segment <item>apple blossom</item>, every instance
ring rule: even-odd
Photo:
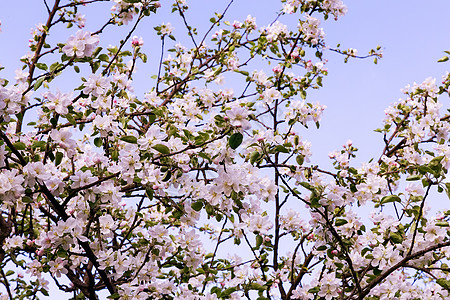
[[[75,36],[71,36],[67,41],[65,46],[62,49],[64,53],[68,56],[75,56],[80,58],[93,55],[92,54],[99,42],[99,39],[97,35],[93,35],[89,32],[84,32],[86,31],[78,30]]]
[[[348,10],[341,0],[282,0],[278,15],[257,29],[255,16],[231,22],[228,8],[209,18],[211,29],[203,31],[193,27],[188,1],[178,0],[171,4],[172,13],[156,30],[157,39],[147,39],[143,20],[157,12],[161,2],[114,0],[111,11],[95,10],[108,21],[91,31],[78,30],[73,36],[56,25],[87,27],[90,13],[82,14],[97,1],[54,1],[54,8],[47,7],[48,20],[33,28],[28,51],[11,81],[1,79],[0,94],[0,247],[0,267],[2,275],[0,298],[21,299],[49,291],[47,278],[75,298],[99,299],[102,292],[115,299],[366,299],[448,299],[450,246],[449,230],[450,212],[440,201],[437,214],[429,208],[440,200],[440,193],[450,195],[447,176],[450,165],[449,118],[441,97],[449,94],[450,80],[448,73],[439,84],[433,77],[404,88],[402,98],[387,108],[380,132],[383,145],[372,161],[357,162],[357,143],[349,141],[329,155],[331,168],[317,165],[312,143],[303,137],[312,122],[318,129],[326,107],[314,100],[309,91],[321,88],[329,56],[321,23],[343,16]],[[136,86],[141,70],[152,72],[143,93]],[[330,49],[347,59],[357,58],[356,49]],[[147,58],[139,31],[146,39],[146,47],[161,46]],[[61,93],[59,76],[70,76]],[[381,58],[380,49],[369,51],[369,57]],[[27,275],[14,271],[14,265],[24,268]],[[172,23],[186,28],[175,33]],[[373,211],[367,217],[360,213],[365,210]],[[60,283],[61,276],[71,284]]]

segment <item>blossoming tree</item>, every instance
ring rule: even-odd
[[[388,108],[380,134],[385,144],[378,157],[359,166],[352,162],[357,149],[350,143],[330,155],[336,169],[327,171],[311,162],[311,144],[298,135],[310,126],[319,126],[324,105],[309,102],[308,91],[322,87],[327,53],[333,50],[346,59],[382,56],[378,48],[360,57],[354,49],[327,48],[320,22],[341,17],[347,12],[341,0],[282,0],[276,20],[259,28],[253,16],[232,22],[227,13],[234,0],[223,2],[223,10],[210,18],[210,27],[202,32],[190,25],[188,3],[182,0],[160,2],[152,0],[114,0],[111,18],[97,30],[85,31],[83,11],[104,0],[43,0],[49,18],[35,29],[15,80],[0,79],[0,281],[3,286],[2,299],[36,298],[49,293],[48,279],[74,299],[97,299],[103,290],[111,299],[448,299],[450,279],[447,261],[450,256],[449,210],[428,216],[426,206],[438,192],[450,194],[445,178],[450,165],[449,114],[442,114],[439,95],[448,93],[450,79],[446,76],[439,87],[432,78],[404,90],[404,98]],[[133,34],[143,20],[156,14],[162,5],[172,6],[173,17],[181,18],[187,37],[176,36],[170,22],[156,27],[162,52],[154,75],[155,83],[144,96],[132,94],[136,66],[148,62],[142,50],[143,40]],[[104,47],[101,36],[113,26],[129,26],[129,31],[112,46]],[[52,32],[64,33],[63,27],[80,27],[78,32],[69,29],[60,44],[48,39]],[[61,91],[58,87],[58,78],[69,75],[71,90]],[[375,210],[366,221],[355,212],[359,206]],[[282,22],[289,14],[298,20],[293,28]],[[227,78],[237,86],[218,87]]]

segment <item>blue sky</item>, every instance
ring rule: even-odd
[[[438,82],[448,68],[448,64],[436,62],[450,46],[450,38],[447,32],[450,22],[446,12],[450,9],[450,1],[357,1],[344,1],[349,6],[348,14],[338,22],[326,29],[329,46],[339,42],[345,47],[352,47],[358,49],[360,53],[376,45],[382,46],[384,55],[377,65],[372,64],[371,60],[350,62],[346,65],[337,57],[330,55],[329,76],[324,82],[325,88],[318,93],[318,98],[328,106],[322,128],[328,132],[329,144],[340,145],[345,138],[351,138],[367,159],[373,156],[373,145],[381,145],[381,136],[370,131],[380,126],[384,115],[383,109],[403,95],[398,91],[408,84],[422,81],[429,76],[436,77]],[[448,98],[443,102],[448,104]],[[377,153],[381,150],[377,147]]]

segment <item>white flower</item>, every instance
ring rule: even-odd
[[[72,93],[62,93],[58,90],[54,95],[52,92],[46,92],[43,97],[49,101],[44,105],[49,109],[54,110],[59,114],[64,115],[68,113],[68,108],[72,103]]]
[[[322,29],[323,28],[319,28],[320,22],[321,21],[317,19],[308,15],[307,15],[305,21],[300,23],[298,26],[305,36],[305,40],[307,40],[311,42],[311,44],[315,45],[318,43],[319,39],[323,38],[325,34],[324,33]]]
[[[104,234],[109,234],[111,230],[117,229],[116,228],[117,226],[115,225],[114,220],[111,215],[103,215],[105,216],[100,216],[99,218],[101,233]]]
[[[77,188],[85,186],[90,184],[94,182],[98,179],[97,177],[93,176],[90,170],[85,171],[87,172],[78,171],[74,172],[76,173],[69,178],[72,180],[73,180],[73,182],[71,186],[71,188]]]
[[[75,56],[79,58],[93,55],[92,54],[99,42],[99,37],[96,35],[92,35],[90,32],[79,30],[75,36],[71,36],[66,43],[62,50],[67,56]]]
[[[103,77],[99,75],[91,74],[93,75],[90,75],[87,81],[83,90],[83,93],[87,95],[92,94],[92,96],[97,97],[98,97],[105,94],[105,91],[109,88],[110,84],[110,82],[109,78]]]
[[[282,37],[288,34],[288,27],[278,21],[275,22],[264,29],[267,35],[267,40],[270,42]]]
[[[5,241],[5,245],[3,246],[4,250],[9,251],[7,250],[12,249],[22,247],[23,243],[23,238],[19,236],[12,236],[14,237],[7,238]]]
[[[327,300],[329,300],[339,295],[338,291],[340,280],[336,278],[334,273],[329,273],[325,274],[320,282],[320,290],[318,294],[318,296],[323,297]]]
[[[248,230],[251,232],[257,232],[262,234],[266,234],[273,226],[269,218],[269,216],[262,216],[258,214],[256,215],[252,215],[248,221]]]
[[[265,103],[270,104],[274,101],[273,100],[279,99],[281,97],[281,93],[276,89],[273,87],[268,89],[267,89],[263,92],[261,96]]]
[[[61,274],[67,274],[68,271],[67,270],[65,267],[65,266],[67,262],[60,257],[59,257],[54,261],[50,261],[49,264],[50,268],[50,272],[57,277],[61,277]]]
[[[247,119],[248,114],[248,110],[245,108],[239,105],[233,105],[232,109],[226,111],[226,114],[230,120],[230,121],[233,126],[242,128],[244,131],[252,127]]]
[[[163,23],[161,26],[161,34],[166,35],[170,35],[174,29],[174,26],[173,28],[170,22],[169,22],[166,24]]]

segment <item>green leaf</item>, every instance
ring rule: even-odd
[[[119,153],[117,149],[113,150],[111,153],[111,157],[113,161],[117,161],[119,156]]]
[[[390,196],[386,196],[381,199],[381,204],[384,204],[392,202],[401,202],[401,198],[395,195],[388,195]]]
[[[150,124],[154,123],[156,119],[156,115],[154,113],[150,113],[152,114],[149,114],[148,119],[149,117],[148,121]]]
[[[49,295],[48,291],[44,288],[42,288],[39,290],[44,296],[48,297]]]
[[[211,158],[206,154],[201,152],[197,154],[200,155],[198,156],[210,162],[212,162]]]
[[[250,156],[250,163],[253,164],[261,157],[259,152],[258,151],[254,151]]]
[[[434,172],[430,167],[426,166],[419,166],[418,169],[421,174],[425,174],[428,173],[433,174]]]
[[[256,244],[255,248],[258,249],[259,249],[263,242],[263,237],[261,235],[257,235],[256,238]]]
[[[92,73],[95,73],[97,71],[100,66],[100,61],[96,61],[92,63],[91,66]]]
[[[279,152],[285,153],[289,153],[289,150],[285,147],[281,145],[277,145],[275,148],[276,151]]]
[[[36,63],[36,67],[39,69],[46,71],[48,68],[46,64],[42,63]]]
[[[249,76],[249,72],[241,70],[237,70],[236,72],[246,76]]]
[[[141,59],[143,62],[144,63],[148,62],[147,61],[147,55],[143,53],[139,53],[138,55]]]
[[[203,203],[202,201],[198,201],[193,203],[192,202],[191,208],[196,211],[198,212],[199,211],[203,208]]]
[[[311,191],[315,191],[315,189],[312,185],[307,182],[300,182],[300,185],[307,189]]]
[[[403,239],[402,235],[400,233],[396,232],[391,232],[390,234],[390,238],[393,243],[397,244],[402,243]]]
[[[302,155],[298,155],[296,158],[297,163],[300,165],[302,165],[304,162],[304,156]]]
[[[441,164],[441,162],[444,157],[445,156],[440,156],[433,158],[428,164],[428,165],[430,168],[434,168],[440,166]]]
[[[221,296],[222,298],[226,298],[231,294],[237,290],[237,288],[236,287],[232,287],[230,288],[225,289],[227,290],[222,291]]]
[[[406,181],[413,181],[420,180],[422,177],[422,175],[416,174],[417,175],[412,175],[406,178]]]
[[[144,9],[143,12],[144,15],[148,17],[150,14],[150,9]]]
[[[445,56],[441,58],[436,62],[445,62],[449,60],[449,57],[447,56]]]
[[[348,221],[344,219],[336,219],[335,224],[336,226],[340,226],[344,225],[348,223]]]
[[[158,144],[152,147],[152,148],[163,154],[170,154],[170,149],[166,146],[162,144]]]
[[[58,249],[56,253],[58,257],[64,258],[68,258],[68,253],[67,251],[63,249]]]
[[[315,287],[308,290],[308,293],[314,294],[319,292],[320,291],[320,287],[318,286]]]
[[[58,68],[59,64],[59,62],[57,62],[53,63],[50,67],[50,72],[52,72]]]
[[[450,281],[446,279],[442,278],[440,278],[436,280],[436,284],[437,283],[444,288],[448,290],[450,290]]]
[[[242,134],[238,132],[239,133],[234,133],[234,134],[230,136],[229,141],[229,146],[233,149],[234,149],[238,148],[241,144],[243,140],[243,136]]]
[[[17,142],[13,144],[14,148],[17,150],[25,150],[26,148],[26,144],[22,142]]]
[[[57,119],[53,117],[50,119],[50,124],[51,122],[52,126],[56,127],[58,123]]]
[[[311,197],[310,206],[313,208],[318,208],[322,207],[322,206],[319,201],[319,198],[315,196],[313,197]],[[311,194],[314,195],[314,193]]]
[[[252,282],[250,285],[250,289],[253,290],[263,291],[267,289],[263,286],[255,282]]]
[[[34,91],[35,91],[41,86],[45,79],[45,77],[42,77],[38,79],[35,83],[33,87]]]
[[[151,200],[153,200],[154,193],[153,189],[147,188],[145,192],[146,196]]]
[[[374,268],[373,271],[373,273],[377,276],[381,274],[382,272],[383,271],[377,268]]]
[[[162,181],[164,182],[168,182],[166,181],[170,180],[171,176],[172,176],[172,172],[169,170],[168,170],[163,177]]]
[[[301,90],[300,93],[301,98],[304,100],[306,99],[307,95],[306,91],[305,90]]]
[[[130,143],[137,144],[137,138],[134,136],[124,136],[119,139],[125,142]]]
[[[33,199],[28,196],[23,196],[22,198],[22,202],[27,204],[32,203],[33,203]]]
[[[36,141],[32,144],[32,148],[34,149],[37,148],[41,148],[39,149],[44,150],[46,147],[46,142],[44,141]]]
[[[318,86],[322,87],[323,86],[322,83],[322,77],[317,77],[316,81]]]
[[[55,156],[55,166],[58,166],[61,162],[63,157],[63,153],[58,151]]]
[[[97,147],[102,147],[102,139],[99,137],[98,137],[94,139],[94,145]]]
[[[109,58],[107,54],[101,54],[98,58],[100,61],[107,62],[109,61]]]
[[[73,125],[76,125],[76,121],[72,115],[72,114],[69,113],[65,115],[65,117],[69,122],[70,123]]]
[[[448,183],[445,183],[446,191],[448,197],[450,200],[450,183],[446,182]]]
[[[211,205],[207,204],[206,206],[205,204],[205,208],[208,215],[210,216],[214,215],[214,209]]]
[[[6,276],[9,276],[14,274],[14,271],[13,270],[9,270],[6,272]]]

